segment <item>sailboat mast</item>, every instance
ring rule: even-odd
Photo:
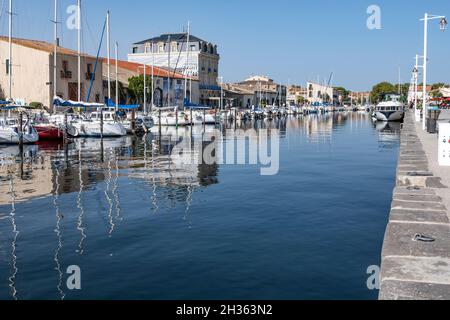
[[[154,44],[153,42],[151,43],[152,57],[151,75],[151,90],[152,88],[151,97],[151,102],[150,111],[152,111],[154,104],[154,68]]]
[[[147,71],[146,67],[146,63],[144,63],[143,67],[144,73],[143,78],[144,76],[144,113],[147,114],[147,89],[146,84],[147,86],[147,79],[146,75]]]
[[[186,58],[186,62],[185,77],[184,100],[186,101],[187,96],[188,78],[189,63],[190,45],[190,21],[188,22],[187,33],[187,39]]]
[[[81,0],[77,0],[77,28],[78,34],[77,38],[78,46],[78,91],[77,89],[78,102],[82,101],[81,100]]]
[[[53,97],[57,97],[57,58],[58,38],[58,0],[55,0],[54,3],[55,8],[54,9],[54,60],[53,77],[54,75],[53,82]]]
[[[170,107],[170,93],[171,87],[170,78],[171,56],[171,37],[169,34],[168,39],[168,47],[169,45],[168,52],[168,107]]]
[[[107,16],[107,70],[108,76],[107,74],[108,88],[108,103],[111,98],[111,69],[110,71],[111,63],[111,48],[110,29],[110,12],[108,9]]]
[[[8,63],[9,79],[9,100],[12,100],[12,51],[12,39],[13,25],[12,21],[13,17],[13,9],[12,0],[9,0],[9,59]]]
[[[119,109],[119,91],[118,70],[118,54],[119,46],[117,41],[115,44],[115,57],[116,61],[115,65],[116,79],[116,113]]]

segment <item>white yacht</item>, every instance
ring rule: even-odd
[[[376,106],[373,114],[373,118],[378,121],[402,121],[404,117],[405,113],[404,108],[404,104],[400,100],[400,95],[388,95],[385,101],[381,102]]]

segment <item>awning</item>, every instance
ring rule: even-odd
[[[54,97],[53,104],[58,107],[66,107],[85,108],[100,108],[104,106],[104,104],[97,103],[93,103],[79,102],[68,100],[64,100],[59,97]]]

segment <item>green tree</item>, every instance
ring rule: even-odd
[[[338,95],[342,97],[342,103],[344,104],[348,102],[349,104],[350,98],[350,91],[346,89],[343,87],[335,87],[334,90],[338,92]]]
[[[371,93],[371,101],[374,103],[378,103],[384,99],[386,95],[390,94],[394,94],[398,92],[398,88],[392,84],[388,82],[381,82],[374,86]]]
[[[433,84],[431,88],[433,91],[436,90],[443,88],[448,87],[445,83],[437,83]]]
[[[130,102],[128,101],[127,100],[127,96],[126,91],[122,82],[118,82],[119,94],[119,102],[120,104],[125,102],[126,103]],[[116,82],[114,81],[112,82],[111,83],[111,89],[113,97],[113,100],[115,100],[116,86]],[[134,100],[134,97],[133,98]]]
[[[298,96],[297,99],[297,101],[296,101],[298,105],[302,105],[306,103],[306,99],[302,96]]]
[[[136,103],[142,103],[144,100],[144,75],[140,75],[133,77],[129,78],[129,86],[128,88],[131,99]],[[151,82],[151,78],[147,77],[146,81],[147,95],[147,102],[151,102],[151,93],[148,89],[152,87]]]

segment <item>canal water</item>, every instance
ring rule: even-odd
[[[221,130],[242,134],[249,130],[267,129],[280,134],[279,171],[276,175],[263,176],[259,165],[182,164],[172,152],[181,139],[201,139],[210,128],[184,129],[161,129],[142,138],[129,137],[109,140],[80,139],[67,146],[48,144],[24,147],[22,154],[16,146],[0,146],[0,299],[342,299],[377,299],[378,292],[367,289],[367,267],[380,264],[382,243],[394,185],[399,137],[399,125],[374,125],[366,113],[343,113],[320,116],[316,115],[250,124],[226,124]],[[81,290],[68,290],[69,266],[79,266],[81,273]]]

